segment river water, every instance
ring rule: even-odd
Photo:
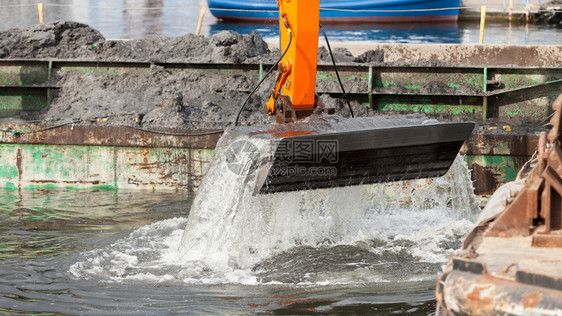
[[[434,288],[436,280],[451,252],[460,247],[462,237],[470,230],[479,211],[466,164],[460,155],[445,176],[435,179],[252,196],[254,176],[234,173],[227,157],[231,143],[248,139],[230,138],[226,135],[217,145],[216,156],[195,198],[182,193],[79,191],[4,191],[0,196],[1,235],[0,240],[0,313],[127,314],[253,314],[340,313],[429,315],[435,310]],[[262,151],[268,145],[260,142],[253,144]]]
[[[80,191],[4,191],[0,193],[0,313],[67,314],[256,314],[336,313],[429,315],[435,310],[434,288],[436,280],[451,251],[459,247],[462,237],[471,229],[478,210],[466,164],[458,158],[450,172],[440,179],[284,194],[243,200],[245,187],[229,178],[219,168],[211,183],[231,186],[207,185],[207,195],[195,198],[184,193]],[[178,36],[194,31],[198,12],[197,1],[130,1],[114,2],[92,1],[52,1],[66,6],[45,6],[45,22],[68,19],[90,24],[109,38],[136,38],[150,36]],[[351,27],[331,26],[327,30],[332,39],[345,41],[428,43],[475,43],[479,35],[474,24],[423,25],[407,26],[365,25]],[[561,43],[561,30],[555,26],[500,25],[488,29],[488,40],[496,44],[530,44],[549,45]],[[37,14],[35,5],[1,8],[0,13],[0,30],[36,24]],[[225,29],[247,32],[256,29],[267,38],[276,38],[276,26],[225,24],[207,16],[202,34],[210,35]],[[121,9],[148,5],[161,6],[165,9],[148,11]],[[27,4],[35,1],[0,1],[0,5]],[[237,205],[234,212],[223,212],[225,205]]]
[[[99,30],[108,39],[126,39],[159,36],[175,37],[195,32],[201,7],[207,6],[205,0],[124,0],[120,1],[102,0],[53,0],[44,5],[44,21],[49,22],[57,20],[71,20],[85,23]],[[329,38],[335,41],[360,41],[364,43],[450,43],[477,44],[479,40],[479,22],[463,22],[442,24],[436,23],[378,24],[325,25]],[[528,24],[514,21],[513,23],[503,22],[489,22],[486,27],[484,40],[485,44],[515,45],[560,45],[562,41],[562,25]],[[0,31],[16,27],[26,27],[39,22],[37,1],[31,0],[0,0]],[[246,34],[256,29],[266,39],[278,38],[278,29],[277,25],[257,24],[237,24],[221,22],[207,12],[200,33],[208,36],[224,30],[231,30]],[[146,10],[140,8],[158,8],[154,10]]]

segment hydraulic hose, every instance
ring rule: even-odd
[[[281,61],[287,53],[292,42],[292,33],[293,32],[289,31],[289,42],[286,48],[276,63],[269,69],[261,80],[254,88],[250,93],[240,108],[237,114],[235,121],[235,126],[239,126],[239,120],[240,116],[246,105],[251,97],[259,87],[264,81],[271,73],[273,69],[277,67],[277,66]]]

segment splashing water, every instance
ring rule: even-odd
[[[165,220],[139,229],[126,238],[119,240],[106,249],[94,250],[84,254],[85,259],[71,266],[70,271],[75,278],[98,278],[115,281],[128,280],[172,281],[192,283],[240,283],[244,284],[273,283],[323,284],[415,280],[435,277],[440,265],[446,261],[449,253],[460,245],[460,238],[470,230],[479,209],[473,190],[468,169],[462,157],[458,156],[448,173],[441,178],[263,195],[252,195],[256,180],[251,157],[240,161],[234,173],[229,158],[229,146],[236,142],[249,142],[266,156],[271,144],[263,139],[249,137],[247,133],[226,132],[217,145],[214,159],[193,203],[189,217]]]

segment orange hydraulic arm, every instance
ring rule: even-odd
[[[268,115],[276,115],[278,123],[290,122],[310,115],[317,105],[315,95],[319,25],[319,0],[277,0],[280,13],[280,42],[282,51],[287,48],[286,53],[278,65],[278,73],[274,90],[264,109]]]

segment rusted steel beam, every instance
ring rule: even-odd
[[[561,289],[551,289],[535,284],[528,284],[510,280],[500,277],[494,277],[487,273],[476,273],[455,269],[448,273],[445,279],[440,279],[436,295],[442,308],[453,315],[562,315],[562,302]]]
[[[137,127],[117,126],[83,125],[66,123],[61,125],[33,124],[0,124],[0,131],[4,131],[3,142],[10,143],[18,143],[64,145],[92,145],[115,146],[150,147],[207,148],[214,148],[221,134],[221,129],[201,129],[193,130],[178,128],[162,128],[147,130]],[[491,156],[497,155],[506,156],[519,156],[530,157],[535,151],[538,141],[538,134],[517,134],[473,134],[460,150],[460,154],[474,156],[484,155]]]
[[[223,130],[209,129],[192,130],[180,129],[162,128],[147,130],[132,127],[118,126],[75,125],[68,123],[60,125],[0,124],[0,130],[2,142],[16,144],[74,145],[110,146],[125,147],[170,148],[187,148],[210,149],[214,148]]]
[[[461,149],[461,154],[474,156],[481,155],[487,155],[492,156],[496,155],[507,156],[522,156],[529,157],[533,155],[538,145],[539,133],[504,133],[500,134],[494,133],[479,133],[477,134],[473,134]]]
[[[356,64],[342,64],[338,66],[343,81],[352,81],[357,92],[368,93],[369,88],[377,90],[383,89],[403,88],[405,92],[413,93],[429,84],[435,89],[437,83],[452,90],[463,87],[457,94],[483,96],[489,90],[491,95],[500,94],[511,90],[522,89],[556,82],[562,78],[562,69],[557,67],[499,66],[468,66],[460,64],[434,65],[413,64],[399,65],[380,64],[376,66]],[[27,86],[46,83],[52,71],[84,73],[98,75],[140,75],[149,73],[153,67],[161,67],[173,72],[182,71],[215,72],[228,76],[238,73],[248,76],[258,77],[260,69],[272,67],[272,64],[260,64],[256,63],[240,64],[210,63],[195,63],[119,61],[57,60],[0,60],[0,86],[7,85]],[[318,68],[318,82],[335,82],[332,65],[320,64]],[[484,80],[483,73],[484,68],[487,74]],[[486,89],[484,85],[490,85],[490,89]],[[436,94],[447,93],[436,91]],[[369,86],[369,80],[374,83]]]
[[[562,236],[560,232],[552,232],[548,233],[538,232],[533,236],[532,242],[532,246],[536,247],[551,248],[555,247],[562,248]]]

